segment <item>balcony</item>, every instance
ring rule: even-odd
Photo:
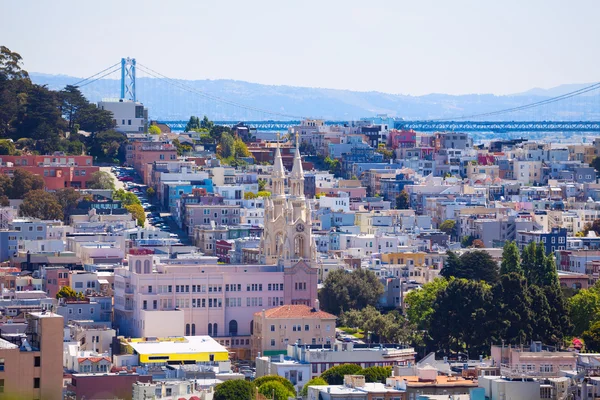
[[[501,375],[511,379],[522,379],[541,378],[545,378],[558,377],[560,372],[558,369],[555,371],[541,371],[537,370],[535,365],[532,365],[533,368],[523,368],[522,369],[523,365],[502,364],[500,369]]]

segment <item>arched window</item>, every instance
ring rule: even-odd
[[[139,260],[138,259],[135,263],[135,272],[139,274],[141,273],[141,261]]]
[[[196,335],[195,323],[193,323],[191,327],[192,328],[191,331],[191,335],[194,336]]]
[[[190,334],[190,324],[186,324],[186,326],[185,330],[186,334],[184,335],[189,336]]]
[[[300,235],[299,235],[295,237],[294,246],[294,253],[297,258],[300,258],[304,256],[303,254],[304,246],[304,237]]]
[[[232,336],[236,336],[238,332],[238,325],[236,320],[231,320],[229,323],[229,334]]]
[[[252,336],[254,329],[254,325],[252,320],[250,323],[250,333]]]
[[[215,337],[218,336],[218,325],[219,324],[215,323],[214,322],[213,331]]]
[[[208,326],[208,335],[211,336],[213,335],[213,327],[212,323],[209,323]]]
[[[145,260],[144,263],[144,274],[148,274],[151,273],[151,265],[149,260]]]

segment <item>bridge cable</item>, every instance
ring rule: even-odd
[[[520,111],[541,106],[544,105],[554,103],[562,100],[581,95],[583,94],[600,88],[600,83],[596,83],[586,87],[567,93],[547,99],[532,103],[520,106],[483,113],[477,114],[453,117],[454,118],[441,118],[426,120],[427,121],[443,121],[465,119],[475,118],[503,114],[516,111]]]
[[[109,71],[102,75],[94,79],[84,83],[76,87],[80,88],[92,83],[93,83],[111,74],[121,69],[118,67],[110,71]]]
[[[78,86],[82,83],[93,78],[98,75],[101,74],[106,71],[115,67],[116,66],[120,65],[120,62],[119,62],[97,73],[79,81],[71,85],[72,86]],[[83,84],[82,86],[84,86]]]
[[[263,109],[246,105],[241,103],[234,102],[218,96],[212,95],[184,84],[176,80],[170,78],[142,64],[137,63],[136,67],[146,73],[154,77],[165,81],[185,91],[199,95],[212,100],[244,109],[266,114],[294,119],[303,119],[304,117],[273,111]]]

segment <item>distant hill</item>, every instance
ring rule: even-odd
[[[460,95],[432,94],[421,96],[398,95],[379,92],[362,92],[332,89],[266,85],[232,80],[177,80],[188,89],[184,90],[172,86],[164,81],[145,77],[137,79],[137,99],[147,105],[151,119],[174,120],[186,120],[191,115],[206,115],[215,120],[290,119],[285,117],[247,110],[207,99],[195,93],[198,91],[256,108],[297,116],[305,116],[335,120],[352,120],[384,113],[392,116],[410,119],[448,118],[482,113],[519,106],[576,90],[587,85],[583,84],[571,84],[549,89],[532,89],[524,93],[502,96],[487,94]],[[600,111],[598,107],[598,93],[592,92],[596,96],[580,96],[543,109],[532,109],[516,114],[496,116],[496,120],[563,119],[600,119]],[[119,96],[120,81],[112,79],[104,79],[80,88],[90,101],[96,102],[103,98],[115,98]],[[48,85],[49,89],[60,89],[81,79],[75,77],[38,73],[29,73],[35,83]]]

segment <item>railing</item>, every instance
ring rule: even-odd
[[[514,379],[528,378],[555,377],[559,376],[559,371],[541,371],[534,369],[523,368],[519,365],[501,364],[500,372],[502,376]]]

